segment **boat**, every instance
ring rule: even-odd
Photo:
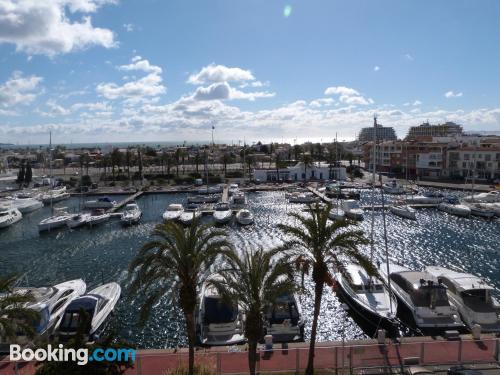
[[[218,194],[222,193],[223,189],[224,188],[220,185],[216,185],[218,186],[207,187],[198,189],[197,193],[200,194]]]
[[[244,334],[244,314],[241,313],[237,302],[228,303],[224,301],[215,288],[208,281],[202,285],[196,317],[196,325],[197,335],[201,344],[208,346],[224,346],[244,343],[246,340]]]
[[[72,218],[67,221],[66,222],[67,227],[68,225],[68,228],[73,229],[86,225],[92,214],[88,213],[80,213],[75,215]]]
[[[273,305],[267,307],[265,317],[265,334],[273,336],[273,342],[295,342],[304,341],[304,327],[305,323],[299,298],[295,293],[286,293],[277,298]]]
[[[391,180],[386,183],[383,184],[382,188],[384,192],[384,193],[388,194],[397,195],[403,194],[406,192],[404,187],[397,182],[397,180]]]
[[[239,185],[235,183],[231,183],[233,184],[230,184],[228,191],[229,195],[232,195],[239,192]]]
[[[389,210],[394,214],[401,217],[413,220],[417,220],[416,215],[416,210],[408,205],[401,204],[399,205],[394,205],[389,207]]]
[[[494,209],[487,205],[482,203],[467,203],[468,206],[471,210],[471,214],[475,216],[486,218],[492,218],[496,216],[496,212]]]
[[[91,213],[90,217],[89,217],[87,222],[88,226],[93,227],[103,223],[109,220],[110,216],[110,214],[105,212],[103,209],[96,209],[91,212]]]
[[[246,209],[242,209],[237,212],[236,217],[237,222],[241,225],[249,225],[253,223],[254,221],[254,216],[250,210]]]
[[[203,195],[200,195],[188,196],[187,200],[189,204],[190,203],[214,203],[220,200],[221,196],[220,194],[207,194]]]
[[[469,273],[454,271],[443,267],[429,266],[425,270],[442,281],[447,288],[449,298],[458,310],[463,320],[470,329],[475,325],[479,323],[482,332],[500,332],[500,304],[498,300],[493,297],[494,288],[478,277]]]
[[[22,219],[22,215],[20,211],[16,208],[6,207],[0,207],[0,228],[5,228],[21,220]]]
[[[483,206],[485,206],[494,211],[496,216],[499,217],[500,217],[500,203],[483,203]]]
[[[175,204],[169,204],[169,205],[166,210],[163,214],[162,217],[164,221],[174,220],[179,219],[180,215],[183,213],[184,209],[182,205],[181,204],[177,204],[173,203]]]
[[[95,200],[89,200],[84,202],[84,207],[86,208],[99,209],[107,209],[115,207],[117,205],[116,201],[112,200],[108,197],[101,197]]]
[[[383,266],[379,271],[384,282],[388,283],[390,278],[391,287],[398,300],[398,306],[404,306],[408,310],[414,321],[417,327],[423,330],[431,330],[462,329],[464,325],[455,306],[451,305],[447,295],[447,288],[436,277],[425,271],[413,271],[401,265],[390,263],[388,267],[390,271],[389,276]]]
[[[80,315],[84,310],[90,321],[84,333],[88,342],[93,342],[98,340],[106,325],[121,295],[121,288],[119,284],[115,282],[111,282],[100,286],[92,290],[86,294],[75,299],[67,306],[57,330],[59,339],[66,341],[77,334],[77,330],[85,318]]]
[[[23,308],[28,308],[38,312],[40,317],[35,330],[37,335],[51,334],[59,322],[66,307],[76,298],[84,294],[86,289],[86,285],[84,281],[80,279],[76,279],[47,287],[17,287],[13,288],[12,293],[20,295],[31,295],[32,301],[23,304]],[[26,341],[26,337],[19,337],[19,340]]]
[[[350,302],[349,305],[360,315],[366,318],[370,322],[378,326],[381,322],[391,324],[396,317],[397,307],[397,301],[395,295],[391,293],[381,280],[376,277],[370,277],[364,268],[354,262],[347,265],[345,270],[351,278],[350,282],[340,271],[335,274],[336,279],[341,290]]]
[[[217,224],[223,224],[227,223],[231,220],[232,216],[232,211],[230,206],[226,203],[217,203],[214,207],[213,217]]]
[[[343,209],[340,208],[340,204],[337,204],[337,207],[331,209],[328,215],[329,219],[333,220],[334,221],[338,220],[342,220],[346,218],[346,215]]]
[[[44,205],[48,205],[70,198],[70,194],[69,193],[65,191],[65,187],[64,190],[60,189],[51,191],[51,192],[44,194],[41,196],[42,202]]]
[[[290,204],[291,203],[302,203],[306,204],[313,203],[318,201],[318,198],[311,193],[307,193],[295,192],[293,194],[292,192],[288,199]]]
[[[180,213],[179,219],[183,225],[190,225],[193,220],[195,219],[199,219],[201,216],[201,212],[198,205],[196,204],[191,203],[187,205],[187,206],[181,214]]]
[[[247,202],[246,196],[244,192],[237,191],[239,192],[236,192],[232,195],[231,200],[233,206],[242,206],[246,204]]]
[[[429,204],[436,205],[442,202],[443,202],[444,198],[442,197],[423,195],[416,195],[406,199],[406,203],[409,204]]]
[[[9,206],[13,208],[17,208],[22,214],[26,214],[37,210],[43,207],[43,203],[36,199],[32,198],[28,198],[10,197],[11,198],[6,198],[0,202],[1,205]]]
[[[454,215],[464,217],[469,217],[471,214],[471,209],[467,205],[446,203],[443,202],[438,205],[438,209],[441,211]]]
[[[137,224],[140,220],[142,216],[142,212],[137,204],[138,203],[133,202],[126,205],[124,210],[120,219],[122,224],[125,225]]]
[[[346,217],[351,219],[358,220],[362,220],[363,218],[364,213],[362,208],[361,208],[356,200],[345,200],[341,202],[341,207],[344,212]]]
[[[500,190],[495,190],[493,191],[470,195],[463,198],[463,201],[468,202],[490,203],[500,203]]]
[[[38,227],[39,231],[48,231],[52,230],[66,226],[67,222],[73,218],[76,214],[71,214],[66,211],[66,207],[59,208],[55,208],[53,216],[51,216],[39,222]]]

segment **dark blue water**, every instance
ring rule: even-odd
[[[127,271],[128,264],[143,244],[151,239],[150,233],[154,226],[161,221],[161,215],[169,203],[185,201],[186,196],[182,194],[142,196],[138,202],[144,213],[141,225],[123,228],[116,219],[96,228],[81,228],[73,231],[63,230],[39,235],[36,224],[42,219],[50,215],[50,208],[45,208],[27,215],[22,221],[0,232],[0,276],[12,273],[25,274],[27,283],[36,286],[55,284],[73,278],[84,278],[90,290],[103,282],[118,281],[124,290],[123,297],[116,309],[115,326],[122,336],[142,347],[170,347],[186,344],[182,315],[176,306],[168,303],[166,298],[154,306],[151,318],[143,328],[137,324],[137,316],[142,303],[140,296],[129,296],[126,291]],[[481,276],[500,289],[500,222],[473,218],[467,219],[451,216],[433,209],[426,209],[417,211],[418,223],[387,214],[388,254],[412,267],[419,269],[427,265],[442,265],[474,273]],[[283,192],[261,192],[249,194],[249,205],[257,217],[254,226],[239,227],[234,223],[228,226],[231,239],[242,250],[258,246],[269,248],[280,244],[282,236],[276,228],[276,223],[294,221],[287,217],[288,212],[301,210],[302,206],[287,204]],[[348,339],[365,337],[366,333],[340,307],[340,303],[331,289],[327,288],[323,299],[318,336],[318,341],[341,339],[343,329]],[[375,211],[375,222],[376,256],[382,258],[384,254],[382,211]],[[306,328],[306,340],[310,333],[313,305],[312,295],[308,292],[302,298],[303,309],[308,320]],[[80,202],[76,197],[56,205],[76,210]],[[371,227],[370,213],[366,213],[367,219],[358,225],[368,232]],[[364,192],[362,199],[362,204],[369,204],[370,192]],[[308,290],[312,291],[311,281],[306,279]],[[367,247],[363,249],[367,254],[371,251]]]

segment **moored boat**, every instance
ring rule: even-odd
[[[22,219],[22,215],[20,211],[16,208],[6,207],[0,207],[0,228],[5,228],[21,220]]]
[[[304,341],[304,321],[301,304],[297,295],[292,293],[288,293],[278,297],[272,306],[267,307],[265,318],[265,333],[273,336],[273,342],[289,342]]]
[[[444,203],[444,202],[439,204],[438,208],[439,210],[447,213],[450,214],[463,217],[468,217],[471,215],[471,211],[470,207],[467,206],[462,204],[458,204]]]
[[[134,202],[132,203],[127,204],[124,210],[120,219],[122,224],[124,225],[128,225],[137,224],[140,220],[142,216],[142,212],[137,204],[137,203]]]
[[[84,202],[84,208],[101,209],[107,209],[115,207],[117,205],[116,201],[112,200],[108,197],[100,197],[100,198],[92,200],[88,200]]]
[[[404,194],[405,190],[403,186],[398,183],[397,180],[391,180],[386,183],[383,184],[382,188],[384,192],[384,193],[389,194],[395,195]]]
[[[237,212],[236,216],[237,222],[241,225],[249,225],[253,223],[254,221],[254,216],[250,210],[246,209],[242,209]]]
[[[344,212],[345,212],[345,216],[351,219],[358,220],[363,220],[364,213],[362,208],[359,205],[357,201],[353,200],[345,200],[341,202],[341,207]]]
[[[173,203],[175,204],[169,204],[169,205],[166,210],[162,215],[163,220],[167,221],[179,219],[180,215],[183,213],[184,209],[182,205],[183,204],[177,204]]]
[[[217,203],[214,208],[213,216],[215,221],[219,224],[223,224],[227,223],[231,220],[232,216],[232,211],[230,206],[226,203]]]
[[[190,225],[194,219],[199,219],[201,216],[201,212],[198,205],[196,204],[190,203],[192,204],[188,204],[184,211],[180,214],[179,219],[182,224],[186,225]]]
[[[417,220],[416,215],[416,210],[408,205],[401,204],[399,205],[390,206],[389,210],[394,214],[401,217],[413,220]]]
[[[72,229],[80,227],[86,225],[91,215],[90,213],[81,213],[75,215],[70,219],[66,222],[67,227]]]
[[[51,216],[40,221],[38,225],[38,231],[48,231],[60,228],[66,226],[67,222],[73,218],[76,214],[71,214],[66,211],[66,207],[59,208],[55,208],[53,216]]]
[[[96,209],[91,212],[91,213],[90,217],[89,217],[87,222],[88,226],[93,227],[101,224],[109,220],[110,218],[110,214],[105,212],[103,209]]]

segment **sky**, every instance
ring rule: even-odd
[[[48,142],[50,130],[55,142],[209,141],[213,126],[216,142],[236,142],[244,140],[282,141],[331,141],[337,134],[339,139],[353,139],[363,127],[372,125],[374,114],[383,125],[395,127],[398,137],[405,137],[408,128],[428,120],[432,123],[452,121],[462,124],[467,131],[500,131],[500,25],[497,21],[500,2],[495,0],[348,0],[297,0],[291,1],[269,0],[0,0],[0,143],[38,144]]]

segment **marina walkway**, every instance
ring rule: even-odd
[[[318,197],[322,200],[327,203],[331,203],[332,201],[332,199],[327,197],[324,193],[319,192],[315,187],[308,186],[307,189]]]
[[[134,194],[127,197],[123,200],[119,202],[113,207],[108,210],[109,213],[113,213],[125,206],[127,204],[133,201],[141,196],[144,192],[143,191],[139,191]]]
[[[221,201],[223,203],[228,203],[229,201],[229,186],[226,184],[223,189]]]

